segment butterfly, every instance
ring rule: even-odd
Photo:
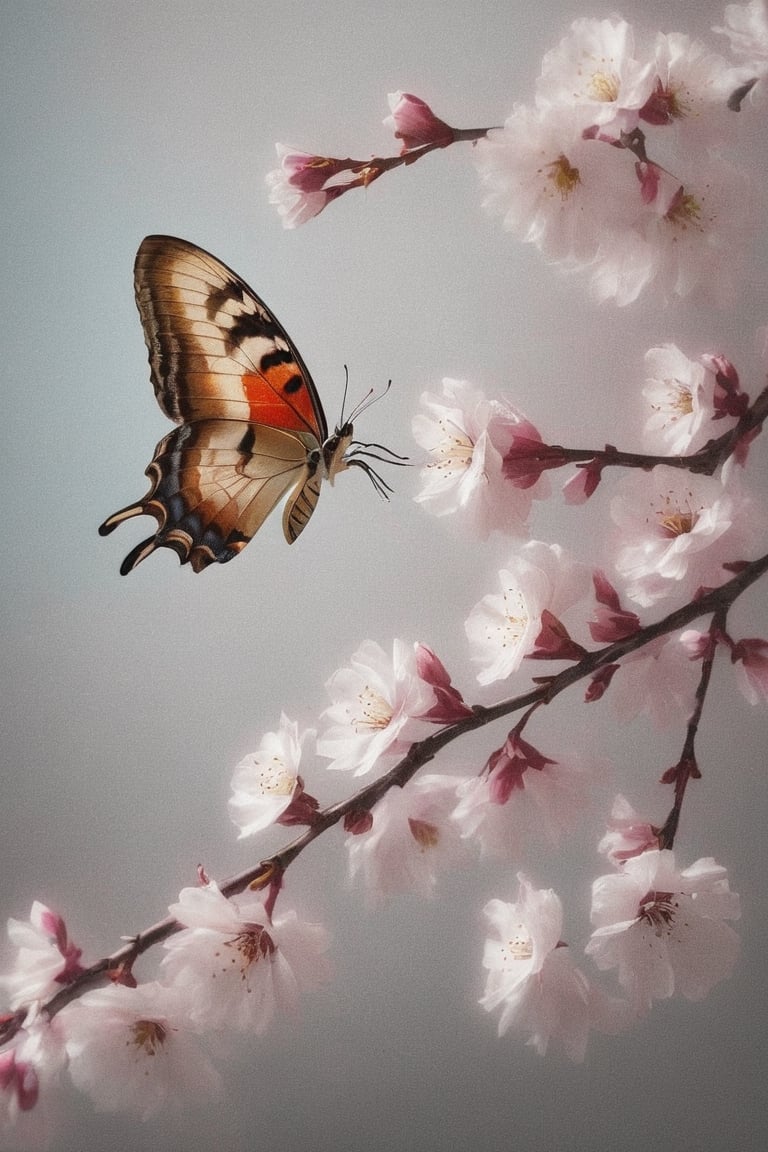
[[[135,293],[149,355],[151,378],[159,406],[179,426],[161,440],[145,473],[152,483],[144,498],[112,514],[98,529],[102,536],[134,516],[151,515],[157,520],[157,530],[128,554],[119,569],[124,576],[159,547],[170,548],[197,573],[213,562],[225,563],[239,554],[287,492],[282,528],[288,544],[296,541],[316,508],[323,479],[332,484],[339,473],[352,466],[362,467],[383,497],[392,489],[361,456],[398,464],[405,460],[382,446],[353,440],[353,420],[368,404],[370,396],[330,435],[318,392],[299,353],[276,317],[237,274],[208,252],[182,239],[156,235],[145,238],[138,249],[134,271]]]

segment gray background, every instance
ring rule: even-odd
[[[164,551],[123,580],[118,563],[151,521],[137,522],[100,541],[95,529],[105,516],[145,491],[143,470],[167,424],[155,405],[130,280],[135,248],[147,232],[177,233],[216,253],[254,286],[288,327],[318,382],[331,424],[339,411],[346,363],[354,397],[393,378],[391,394],[367,415],[360,433],[408,453],[418,394],[448,374],[506,391],[551,440],[635,445],[643,351],[673,338],[691,354],[717,346],[735,358],[753,392],[764,376],[753,333],[768,317],[764,248],[759,248],[733,315],[650,303],[641,310],[598,309],[586,300],[582,281],[562,281],[479,211],[480,190],[466,150],[455,148],[346,197],[300,231],[285,234],[263,188],[276,140],[341,156],[394,151],[381,121],[391,89],[414,90],[457,126],[499,123],[517,100],[530,100],[541,57],[577,15],[609,15],[613,5],[413,2],[406,11],[371,2],[13,3],[0,4],[2,179],[3,516],[2,529],[3,769],[0,909],[24,918],[34,897],[60,909],[90,959],[160,916],[200,862],[221,878],[262,856],[276,841],[237,843],[225,810],[232,768],[285,710],[308,725],[326,703],[322,683],[364,639],[421,638],[440,652],[472,699],[493,699],[473,689],[461,626],[511,548],[498,538],[478,547],[413,503],[417,475],[395,474],[396,496],[386,506],[355,473],[324,494],[313,523],[294,548],[285,547],[276,515],[236,563],[195,576]],[[705,776],[686,804],[678,848],[683,864],[708,854],[727,864],[744,904],[743,953],[737,973],[700,1005],[667,1002],[623,1039],[596,1038],[582,1067],[554,1055],[543,1061],[474,1006],[482,987],[480,908],[490,896],[513,897],[515,866],[486,865],[444,877],[437,900],[395,899],[373,913],[347,884],[340,836],[328,835],[290,871],[285,899],[333,928],[336,982],[306,1000],[301,1021],[283,1021],[264,1039],[243,1038],[225,1062],[226,1102],[141,1124],[131,1116],[97,1116],[74,1092],[56,1149],[351,1149],[716,1150],[765,1142],[765,714],[748,706],[719,667],[698,747]],[[553,707],[534,732],[541,746],[567,739],[607,754],[636,803],[661,819],[669,798],[653,783],[679,753],[683,730],[659,734],[640,722],[621,732],[605,704],[586,712],[577,693]],[[615,787],[610,784],[592,820],[557,852],[535,848],[523,860],[538,885],[556,887],[568,904],[567,937],[579,949],[588,938],[588,882],[601,868],[593,847]],[[626,2],[623,15],[644,27],[704,34],[723,14],[711,0]],[[567,514],[555,500],[534,523],[538,536],[580,544],[585,559],[606,505]],[[437,769],[475,770],[505,735],[503,726],[447,753]],[[758,589],[733,617],[737,635],[760,633],[764,593]],[[316,768],[307,783],[325,801],[345,795],[349,784]],[[765,159],[764,114],[753,116],[752,147]],[[765,484],[765,454],[756,451],[752,477]]]

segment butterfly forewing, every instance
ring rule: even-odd
[[[135,292],[149,353],[152,381],[160,405],[169,417],[180,423],[206,419],[234,419],[311,432],[322,445],[328,434],[322,407],[311,377],[293,343],[272,313],[239,276],[212,255],[181,239],[151,235],[142,242],[135,261]]]

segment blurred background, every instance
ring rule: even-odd
[[[319,387],[330,425],[338,418],[347,364],[352,400],[392,379],[391,392],[365,415],[359,434],[415,455],[410,428],[421,392],[451,375],[509,395],[551,442],[638,448],[644,350],[673,339],[691,356],[713,349],[731,356],[754,395],[766,372],[754,333],[768,318],[765,243],[756,247],[736,312],[647,301],[627,311],[589,303],[583,280],[562,279],[479,210],[481,193],[468,146],[452,148],[345,197],[297,232],[284,232],[263,184],[278,141],[321,154],[361,157],[397,151],[384,126],[388,91],[417,93],[447,122],[467,128],[501,123],[516,101],[530,101],[542,58],[578,16],[611,16],[615,5],[416,0],[403,10],[365,0],[154,2],[0,2],[2,326],[2,765],[0,913],[25,919],[35,898],[61,911],[88,960],[114,950],[119,938],[155,922],[200,865],[221,879],[269,853],[285,836],[239,842],[225,810],[233,767],[286,712],[309,726],[328,702],[322,685],[364,640],[421,639],[439,652],[469,699],[488,702],[501,694],[475,688],[462,623],[514,546],[497,536],[479,545],[413,502],[417,472],[386,473],[397,491],[387,505],[356,472],[325,491],[308,531],[288,549],[276,514],[236,562],[195,575],[165,549],[124,579],[118,564],[154,522],[139,520],[100,540],[95,529],[106,516],[147,491],[143,472],[168,424],[155,404],[132,284],[133,254],[146,233],[170,233],[193,241],[226,261],[265,299],[292,335]],[[700,1004],[665,1002],[625,1038],[593,1037],[585,1064],[576,1067],[555,1052],[543,1061],[514,1034],[496,1039],[496,1020],[479,1010],[484,902],[515,897],[517,864],[488,863],[443,877],[435,901],[397,897],[372,910],[348,881],[341,833],[325,835],[289,872],[284,902],[331,927],[336,979],[263,1038],[238,1037],[223,1062],[225,1101],[142,1123],[130,1114],[100,1116],[73,1089],[56,1149],[283,1149],[300,1152],[496,1150],[668,1149],[712,1152],[766,1141],[766,1079],[765,710],[750,708],[719,665],[697,745],[704,778],[690,790],[676,847],[682,864],[714,855],[743,897],[743,954],[735,975]],[[580,690],[560,699],[534,730],[542,750],[569,742],[608,759],[617,774],[578,833],[556,850],[533,844],[521,862],[539,887],[555,887],[566,904],[566,936],[578,952],[588,938],[589,883],[604,867],[594,848],[618,787],[660,821],[670,801],[656,780],[679,755],[685,727],[657,734],[644,720],[619,728],[607,702],[585,711]],[[713,0],[626,0],[622,14],[645,32],[682,30],[726,52],[726,42],[708,32],[724,13]],[[571,545],[588,561],[606,504],[567,511],[556,498],[538,510],[533,533]],[[476,771],[507,732],[503,724],[449,750],[432,771]],[[756,588],[732,616],[735,635],[765,634],[765,589]],[[351,784],[315,766],[306,785],[324,803],[347,795]],[[762,114],[753,112],[747,147],[768,160]],[[766,488],[765,447],[756,448],[750,476]],[[151,955],[136,974],[153,978]]]

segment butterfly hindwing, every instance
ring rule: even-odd
[[[181,425],[161,441],[146,472],[152,486],[144,499],[117,512],[102,525],[101,534],[107,534],[124,521],[138,515],[153,515],[159,524],[155,534],[139,544],[124,560],[120,573],[126,574],[158,547],[173,548],[182,563],[188,561],[197,573],[213,562],[227,562],[243,549],[281,498],[292,486],[296,491],[285,511],[286,538],[295,539],[310,516],[320,488],[316,474],[319,457],[308,434],[293,434],[266,426],[228,420],[213,420]],[[287,528],[289,508],[302,509],[291,516],[291,536]]]

